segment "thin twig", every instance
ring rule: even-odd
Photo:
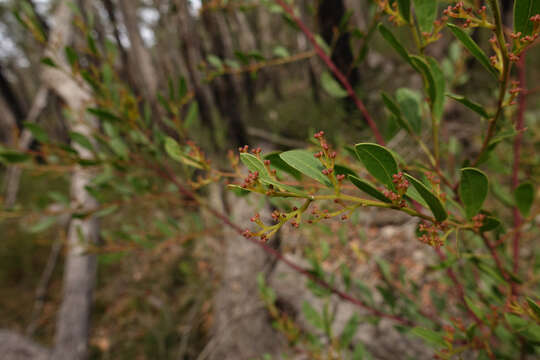
[[[357,96],[346,76],[340,71],[332,60],[318,44],[313,34],[299,17],[295,16],[293,9],[282,0],[275,0],[281,7],[291,18],[304,33],[314,48],[318,55],[345,88],[348,94],[363,115],[364,119],[370,128],[378,144],[383,145],[385,144],[384,140],[376,124],[367,110],[364,104]]]

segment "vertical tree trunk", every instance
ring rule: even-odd
[[[132,76],[138,86],[139,90],[148,102],[154,103],[156,97],[156,93],[158,89],[158,80],[156,72],[152,62],[150,53],[144,44],[139,31],[139,26],[137,16],[138,2],[131,0],[119,0],[120,7],[130,43],[129,56],[128,60]]]
[[[267,8],[263,6],[259,6],[257,10],[258,30],[260,41],[259,45],[262,50],[265,57],[271,56],[271,48],[273,44],[272,37],[273,37],[271,23],[271,18]],[[263,77],[267,79],[272,88],[275,97],[279,100],[283,100],[283,94],[281,82],[281,74],[277,68],[272,70],[268,69],[263,73]]]
[[[240,92],[238,85],[230,74],[225,74],[214,81],[215,85],[215,97],[220,112],[227,122],[230,144],[237,146],[249,143],[242,115]],[[233,57],[233,44],[230,32],[221,14],[211,10],[203,12],[202,17],[211,41],[213,53],[220,58],[224,59]]]
[[[234,11],[234,19],[237,25],[237,36],[241,51],[245,52],[254,51],[256,48],[256,40],[245,14],[241,11]],[[248,107],[253,110],[256,105],[256,82],[250,73],[244,73],[243,78],[244,92],[247,99]]]
[[[183,0],[175,0],[178,28],[181,44],[182,51],[185,61],[190,81],[195,93],[195,96],[199,106],[199,111],[203,124],[207,126],[210,130],[214,129],[212,117],[212,109],[214,102],[210,90],[203,82],[197,66],[201,60],[201,57],[197,45],[202,42],[198,34],[193,20],[189,12],[187,1]]]
[[[52,358],[56,360],[79,360],[88,358],[88,338],[93,289],[96,275],[96,256],[87,253],[87,244],[96,243],[99,230],[97,219],[93,217],[83,219],[72,219],[69,224],[67,242],[67,251],[63,282],[63,297],[57,319],[55,342]],[[61,69],[46,67],[43,72],[43,81],[56,93],[61,97],[70,109],[74,117],[71,123],[71,129],[90,138],[97,127],[96,120],[88,117],[85,110],[92,100],[90,91],[82,86],[83,82],[76,81],[69,75],[69,68],[62,56],[64,47],[70,42],[72,34],[72,20],[73,16],[68,4],[68,0],[63,0],[59,3],[55,14],[54,29],[51,30],[49,46],[46,51],[46,55],[52,58]],[[85,213],[91,212],[97,208],[97,202],[85,189],[93,177],[91,170],[78,166],[72,172],[71,199],[71,207],[78,212]],[[90,151],[76,144],[72,144],[82,158],[91,159],[93,155]]]
[[[320,0],[318,6],[317,13],[318,23],[321,35],[327,44],[331,45],[333,50],[331,56],[331,58],[341,72],[346,75],[350,83],[353,87],[357,85],[359,81],[358,72],[352,69],[354,58],[350,44],[350,33],[346,31],[339,31],[339,26],[345,14],[345,8],[343,0]]]
[[[4,100],[6,105],[14,117],[18,130],[22,129],[25,115],[23,108],[23,104],[19,100],[17,95],[12,88],[12,87],[4,73],[4,70],[0,63],[0,93]]]

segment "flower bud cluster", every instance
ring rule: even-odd
[[[322,150],[314,154],[314,157],[318,159],[322,164],[325,168],[321,172],[332,179],[331,175],[333,174],[334,161],[337,156],[337,152],[332,150],[331,149],[324,137],[324,131],[320,131],[314,134],[314,138],[318,139]]]
[[[259,176],[259,172],[257,171],[253,172],[249,171],[248,174],[248,175],[244,180],[243,184],[242,185],[242,189],[243,187],[245,189],[254,187],[258,181]]]
[[[401,196],[405,194],[409,186],[409,184],[408,180],[404,177],[403,172],[399,172],[399,173],[393,175],[393,182],[396,186],[399,195]]]
[[[436,223],[432,224],[425,221],[420,223],[418,228],[421,233],[423,233],[418,239],[423,243],[427,244],[431,246],[438,247],[444,245],[444,241],[440,238],[439,233],[445,229],[446,225],[443,223]]]
[[[483,214],[476,214],[472,219],[473,223],[473,227],[475,231],[479,231],[482,226],[484,225],[484,221],[486,216]]]
[[[449,6],[442,12],[445,16],[463,20],[464,21],[462,25],[463,28],[482,27],[493,29],[495,26],[488,21],[486,11],[486,6],[481,6],[478,10],[474,11],[472,7],[465,7],[463,2],[461,1],[454,6]]]
[[[401,26],[408,23],[409,20],[402,17],[398,9],[398,5],[395,1],[391,3],[387,0],[377,0],[378,5],[380,9],[390,16],[389,17],[388,20],[393,23],[397,26]]]

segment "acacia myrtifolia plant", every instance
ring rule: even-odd
[[[344,222],[359,208],[376,207],[402,212],[418,219],[417,234],[419,241],[434,248],[440,259],[439,269],[445,271],[458,299],[458,306],[445,306],[444,298],[433,296],[440,305],[437,313],[427,313],[416,304],[401,296],[390,280],[388,265],[380,265],[388,286],[380,289],[384,303],[378,307],[370,303],[366,294],[355,301],[377,317],[391,317],[437,348],[437,358],[450,358],[473,352],[480,357],[509,359],[537,352],[540,341],[540,308],[534,294],[539,285],[524,272],[519,250],[524,228],[534,221],[531,210],[536,188],[527,180],[516,182],[521,176],[519,160],[525,127],[523,123],[525,54],[537,41],[540,30],[540,2],[515,1],[513,31],[504,30],[498,1],[487,1],[487,6],[467,6],[462,1],[447,7],[439,19],[436,1],[394,1],[376,1],[393,25],[409,27],[415,44],[415,50],[409,50],[398,41],[389,28],[381,23],[377,26],[380,34],[408,65],[422,76],[425,102],[408,89],[397,90],[397,99],[382,91],[381,96],[391,118],[422,150],[427,162],[406,163],[397,153],[385,147],[382,139],[376,143],[362,142],[344,150],[361,164],[362,176],[345,164],[349,161],[325,139],[323,130],[314,135],[314,148],[293,150],[264,157],[259,149],[240,148],[240,159],[250,172],[242,184],[228,186],[236,191],[258,193],[270,198],[283,197],[299,203],[286,210],[274,210],[271,224],[265,223],[257,213],[251,220],[257,228],[244,230],[244,236],[266,242],[286,223],[296,228],[335,217]],[[489,74],[486,86],[497,85],[496,97],[492,104],[481,105],[464,96],[452,94],[439,61],[427,55],[426,46],[439,40],[446,28]],[[464,158],[461,169],[449,168],[440,141],[447,98],[461,103],[483,120],[477,124],[485,127],[480,149],[474,156]],[[304,314],[313,325],[321,329],[329,339],[325,344],[336,350],[347,348],[358,324],[358,318],[352,317],[340,338],[333,335],[331,329],[332,317],[325,306],[321,314],[307,303]],[[514,161],[512,176],[513,196],[502,190],[503,179],[495,173],[487,175],[498,148],[505,148],[504,140],[513,141]],[[280,313],[275,306],[275,294],[261,282],[261,291],[279,327],[293,343],[303,340],[313,346],[322,345],[313,336],[305,338],[292,320]],[[492,33],[490,57],[472,38],[469,29],[486,29]],[[324,273],[319,258],[312,259],[312,273],[326,285],[335,283],[337,279]],[[352,97],[347,80],[329,63],[340,85],[335,80],[331,87]],[[288,17],[313,40],[312,35],[287,4],[278,0]],[[420,135],[428,122],[431,127],[432,145],[425,144]],[[351,292],[355,291],[346,269],[343,273],[343,282]],[[496,195],[494,201],[488,200],[490,184]],[[517,63],[518,80],[513,80],[512,67]],[[508,211],[498,210],[497,200],[509,207]],[[510,121],[515,112],[518,95],[520,99],[515,122]],[[302,180],[298,182],[286,180],[285,173]],[[415,289],[414,285],[405,280],[403,286]],[[528,258],[527,266],[538,267]],[[507,214],[513,212],[512,220],[507,222]]]
[[[165,114],[158,125],[152,118],[151,106],[143,106],[113,71],[117,50],[109,41],[101,49],[81,15],[75,21],[88,43],[84,49],[65,48],[65,56],[72,75],[90,87],[94,97],[87,111],[101,122],[101,127],[91,138],[72,131],[70,146],[52,138],[37,124],[26,124],[41,145],[40,150],[28,153],[2,148],[0,154],[4,162],[43,171],[67,171],[72,165],[92,167],[97,175],[86,188],[101,203],[97,210],[89,214],[66,209],[74,217],[107,217],[102,234],[106,243],[127,239],[141,246],[152,246],[156,237],[147,230],[148,211],[128,225],[123,209],[146,203],[171,209],[166,219],[154,225],[164,235],[179,232],[178,218],[170,214],[182,204],[202,205],[225,224],[308,278],[311,291],[326,301],[322,311],[305,302],[302,313],[319,332],[313,334],[303,330],[277,306],[274,292],[260,279],[261,292],[276,325],[290,341],[315,357],[349,357],[351,348],[356,359],[366,352],[362,344],[351,345],[360,322],[391,319],[401,331],[410,331],[436,347],[439,358],[449,358],[473,353],[480,357],[513,359],[518,354],[534,354],[540,341],[540,309],[537,297],[538,283],[534,275],[540,266],[530,257],[520,257],[520,246],[534,220],[533,204],[535,187],[522,176],[532,170],[521,171],[520,154],[524,137],[525,85],[525,53],[535,44],[539,31],[539,1],[515,1],[513,31],[504,30],[497,1],[487,1],[488,7],[469,8],[461,3],[448,7],[439,19],[435,1],[379,1],[372,26],[410,68],[422,76],[425,102],[413,89],[398,89],[395,95],[380,93],[391,123],[409,135],[410,142],[419,146],[427,161],[408,162],[386,146],[376,123],[327,52],[330,48],[310,31],[285,1],[275,0],[274,8],[305,34],[335,79],[327,74],[320,80],[330,96],[351,97],[373,132],[378,143],[362,142],[338,152],[320,131],[314,135],[312,148],[263,155],[259,149],[241,148],[239,156],[229,155],[232,171],[217,169],[188,135],[197,115],[197,106],[184,80],[171,81],[168,94],[157,96]],[[322,262],[329,257],[328,243],[319,251],[307,252],[311,268],[301,268],[266,243],[285,224],[303,228],[332,218],[353,222],[360,208],[375,207],[404,213],[418,220],[417,239],[434,249],[440,261],[434,268],[443,272],[440,281],[452,294],[430,294],[437,311],[429,311],[418,301],[421,285],[407,279],[404,269],[394,275],[391,265],[379,260],[383,281],[376,289],[383,301],[376,304],[374,291],[352,276],[351,267],[341,266],[339,276],[325,273]],[[284,200],[272,214],[273,222],[267,225],[258,215],[253,216],[254,228],[245,230],[208,205],[197,189],[222,179],[244,178],[243,182],[228,185],[239,194],[257,193],[274,200]],[[462,153],[463,166],[457,170],[446,157],[458,157],[456,146],[439,140],[448,98],[465,106],[479,119],[478,132],[484,133],[479,151],[471,157]],[[467,77],[456,74],[462,46],[492,77],[485,81],[487,90],[497,93],[492,102],[481,105],[462,95],[452,94],[453,86]],[[328,300],[332,294],[367,311],[369,317],[352,316],[340,335],[332,330],[333,315]],[[447,28],[461,45],[451,45],[451,56],[440,61],[427,55],[428,46],[438,40]],[[415,50],[406,49],[379,20],[383,12],[394,25],[411,29]],[[469,34],[471,27],[493,32],[491,59]],[[496,155],[505,157],[513,148],[512,190],[505,190],[507,167],[493,161]],[[44,212],[43,220],[32,227],[36,231],[45,230],[61,215]],[[92,160],[78,158],[73,143],[88,149],[94,156]],[[20,14],[21,23],[39,35],[31,15]],[[431,144],[426,143],[421,133],[430,124]],[[56,67],[58,59],[44,58],[43,64]],[[512,67],[517,61],[518,82],[512,81]],[[55,201],[67,201],[59,193],[50,194]],[[32,156],[39,156],[45,164],[30,163]],[[248,168],[248,176],[240,167],[240,161]]]

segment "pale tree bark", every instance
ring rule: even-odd
[[[93,289],[96,275],[96,256],[87,253],[88,244],[97,242],[99,229],[97,219],[91,216],[83,219],[72,219],[68,227],[66,264],[64,270],[62,303],[57,317],[55,340],[53,355],[54,360],[73,360],[86,359],[88,355],[88,338]],[[76,80],[69,75],[69,68],[62,56],[64,47],[71,42],[73,15],[66,0],[62,0],[58,5],[55,15],[54,27],[51,31],[49,44],[45,55],[54,59],[61,69],[48,67],[44,69],[42,76],[44,83],[66,103],[72,115],[69,124],[70,129],[90,138],[97,128],[97,121],[86,114],[86,108],[92,101],[91,93],[81,80]],[[76,166],[73,171],[71,181],[71,208],[80,213],[87,213],[97,209],[97,202],[85,189],[93,177],[92,171],[87,168]],[[80,157],[87,159],[94,157],[91,152],[77,144],[73,144]]]
[[[137,15],[138,1],[128,0],[119,0],[119,3],[130,44],[128,61],[132,76],[141,92],[147,101],[153,103],[156,97],[156,93],[158,89],[158,79],[149,50],[145,46],[143,40],[139,31],[139,27]]]
[[[11,208],[15,203],[17,198],[22,170],[20,166],[14,165],[8,167],[4,184],[4,195],[5,193],[4,206],[7,208]],[[35,123],[47,104],[47,101],[49,90],[46,86],[42,86],[36,94],[29,112],[26,117],[25,122]],[[13,143],[12,146],[16,147],[20,151],[24,151],[28,150],[33,140],[33,137],[31,133],[28,129],[24,129],[18,139],[17,144]]]
[[[83,219],[71,219],[68,226],[67,247],[64,271],[62,301],[57,317],[54,349],[51,352],[16,334],[4,331],[0,332],[0,351],[3,355],[10,354],[10,359],[46,359],[51,358],[55,360],[83,360],[88,358],[88,338],[93,289],[96,275],[96,257],[87,253],[87,246],[91,243],[96,243],[99,231],[97,219],[91,216]],[[53,91],[65,102],[71,113],[70,129],[91,138],[92,133],[98,128],[96,120],[87,116],[85,110],[92,100],[91,93],[81,79],[75,79],[69,75],[69,67],[63,57],[65,46],[71,42],[73,15],[68,4],[70,0],[61,0],[57,6],[47,48],[44,55],[53,59],[59,68],[45,67],[42,74],[43,83]],[[94,175],[86,168],[76,166],[72,172],[71,199],[72,210],[82,213],[93,212],[97,207],[97,202],[85,189]],[[91,152],[74,143],[73,145],[80,158],[92,159]]]

